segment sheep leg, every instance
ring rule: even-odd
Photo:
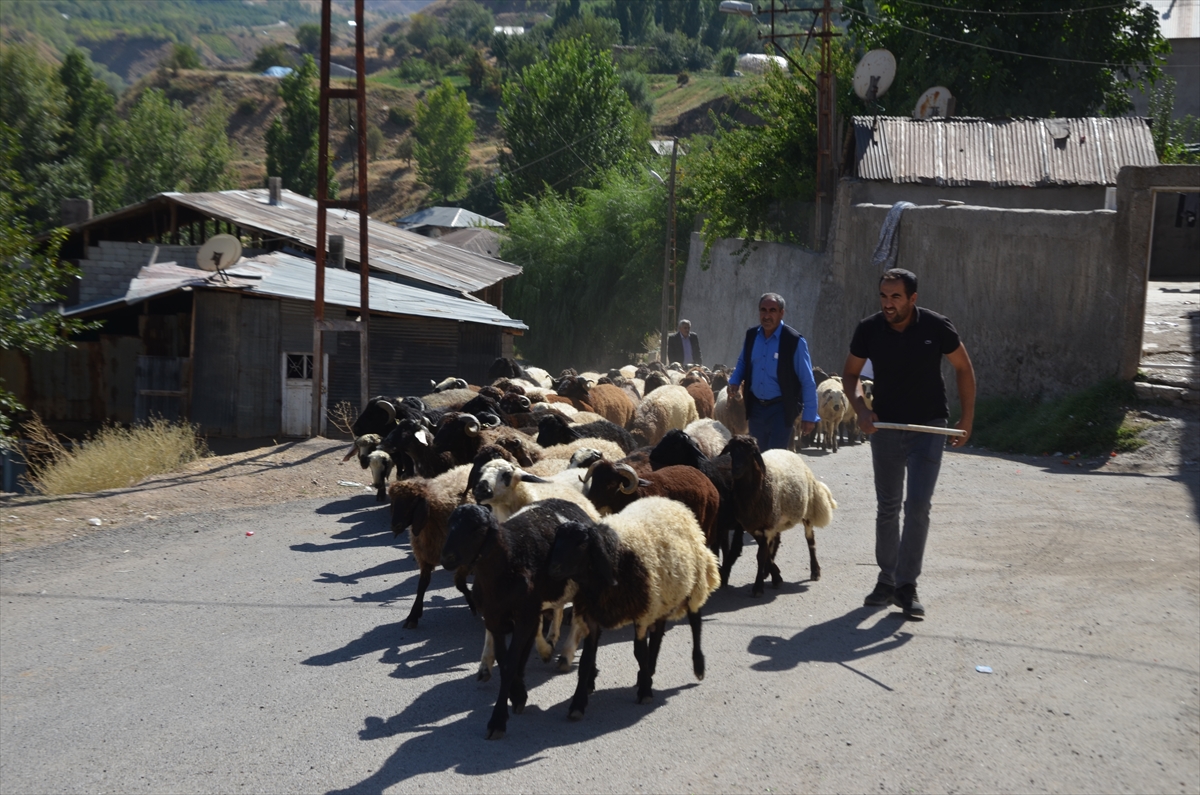
[[[706,672],[704,655],[702,651],[701,642],[702,620],[699,611],[694,611],[688,610],[688,620],[691,628],[693,643],[693,665],[695,675],[698,681],[703,681]]]
[[[592,621],[587,621],[587,628],[588,633],[585,640],[583,651],[578,669],[577,687],[569,708],[569,719],[574,720],[579,720],[583,718],[587,706],[590,693],[594,691],[596,677],[598,672],[596,668],[596,657],[601,630],[598,624]]]
[[[557,603],[550,610],[544,611],[539,619],[539,631],[534,638],[539,655],[544,662],[549,662],[553,655],[553,651],[560,635],[563,611],[563,604]],[[550,613],[550,623],[548,635],[544,636],[542,632],[543,622],[542,618],[546,613]]]
[[[808,545],[810,558],[810,580],[815,581],[820,580],[821,570],[817,558],[816,553],[815,532],[811,521],[805,519],[804,523],[806,540]]]
[[[775,560],[781,541],[781,536],[777,535],[768,541],[769,559],[769,569],[772,579],[772,587],[777,590],[782,586],[783,578]]]
[[[744,532],[739,524],[735,524],[733,530],[728,553],[723,559],[721,574],[722,586],[728,585],[730,575],[732,567],[743,551],[744,541]]]
[[[500,690],[490,719],[487,725],[488,731],[486,739],[491,740],[502,739],[505,735],[508,716],[508,697],[511,684],[511,673],[508,669],[509,647],[503,632],[492,633],[500,671],[501,679]]]
[[[467,586],[466,580],[469,570],[465,567],[460,567],[456,570],[455,577],[455,586],[464,595],[468,607],[472,615],[477,615],[477,609]]]
[[[432,566],[421,566],[416,597],[410,612],[403,625],[407,629],[414,629],[418,627],[418,623],[423,614],[423,600],[430,581],[433,568]]]
[[[640,641],[635,640],[635,655],[638,659],[639,664],[638,687],[638,704],[645,704],[653,701],[652,681],[656,671],[656,664],[663,636],[665,632],[665,619],[661,619],[651,626],[645,638]],[[638,657],[639,642],[641,653]]]
[[[587,623],[578,617],[574,617],[571,625],[571,629],[566,642],[558,658],[557,663],[559,670],[565,672],[569,671],[573,662],[576,650],[580,642],[586,638],[589,632]]]
[[[489,681],[491,677],[491,668],[496,660],[496,656],[493,636],[491,632],[485,629],[485,641],[480,663],[477,672],[477,681]]]
[[[757,557],[757,569],[756,578],[752,590],[752,596],[757,597],[761,596],[764,591],[764,581],[767,574],[770,570],[771,563],[769,550],[767,542],[765,538],[757,535],[754,536],[758,544]]]

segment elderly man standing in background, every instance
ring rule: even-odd
[[[803,434],[811,433],[818,421],[816,387],[807,343],[799,332],[782,322],[785,310],[785,301],[779,294],[770,292],[762,295],[759,302],[760,326],[747,330],[742,352],[729,380],[729,394],[736,396],[745,383],[745,405],[750,434],[756,438],[761,450],[787,449],[795,418],[801,415]]]
[[[691,333],[691,322],[686,319],[681,319],[678,324],[678,332],[668,336],[668,362],[677,362],[687,365],[702,364],[701,352],[698,337]]]

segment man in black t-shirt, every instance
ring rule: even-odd
[[[843,372],[844,387],[858,415],[859,427],[870,436],[877,499],[876,556],[880,571],[875,589],[864,599],[865,606],[897,605],[911,618],[926,615],[916,593],[929,525],[931,501],[940,468],[945,436],[933,433],[875,428],[876,421],[945,427],[950,413],[940,366],[944,355],[954,367],[963,416],[955,426],[966,434],[951,438],[951,446],[960,447],[969,439],[974,416],[975,378],[970,359],[951,320],[930,310],[917,307],[917,279],[913,273],[899,268],[886,271],[879,282],[882,311],[861,321],[855,331]],[[860,372],[868,358],[875,368],[873,410],[866,407],[861,391]],[[904,509],[903,533],[899,524],[902,504]],[[906,473],[908,482],[906,499],[904,486]]]

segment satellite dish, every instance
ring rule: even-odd
[[[233,266],[242,255],[242,247],[240,241],[232,235],[226,234],[217,234],[202,245],[197,255],[197,265],[202,270],[218,272]]]
[[[860,61],[856,68],[853,80],[853,86],[857,96],[867,102],[873,102],[883,95],[893,82],[896,71],[896,62],[892,53],[885,49],[870,50]]]
[[[937,117],[948,117],[952,115],[954,110],[955,100],[949,89],[942,86],[935,86],[926,90],[920,97],[912,114],[914,119],[927,119]]]

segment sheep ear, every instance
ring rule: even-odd
[[[551,482],[545,479],[522,470],[517,470],[514,474],[519,482],[536,483],[544,484]]]
[[[648,487],[652,485],[650,481],[643,479],[639,478],[638,483],[639,487]]]
[[[414,507],[411,524],[411,533],[414,538],[420,535],[424,528],[428,520],[429,514],[427,501],[423,498],[419,499]]]
[[[415,437],[419,443],[425,446],[430,446],[432,443],[432,438],[430,433],[426,429],[422,429],[416,432]]]

